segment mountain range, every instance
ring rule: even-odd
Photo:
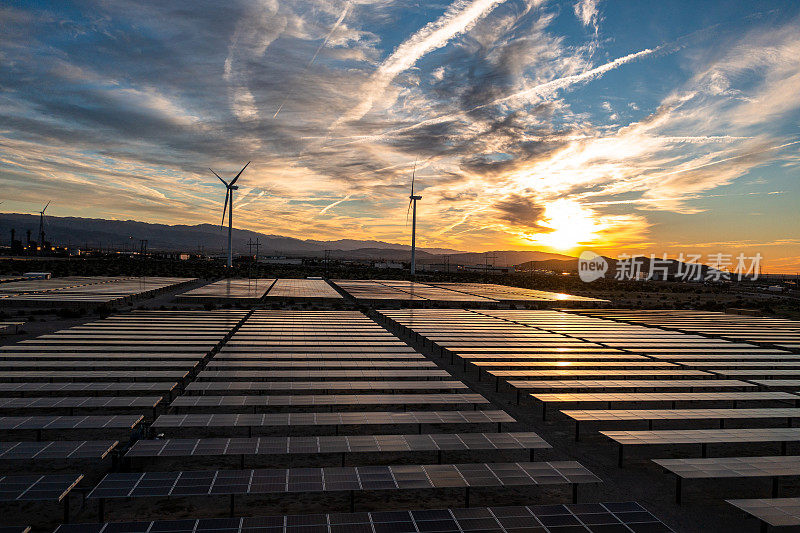
[[[68,245],[79,248],[139,249],[141,240],[146,239],[148,251],[160,251],[203,252],[207,254],[221,253],[227,249],[227,231],[213,224],[185,225],[154,224],[130,220],[115,220],[88,218],[47,216],[45,226],[46,240],[59,245]],[[276,255],[285,256],[324,257],[326,249],[332,259],[370,259],[394,261],[409,261],[410,245],[372,240],[341,239],[328,241],[299,239],[292,237],[268,234],[243,229],[233,228],[233,247],[236,254],[249,254],[248,241],[260,240],[259,256]],[[417,258],[420,263],[480,264],[488,262],[497,266],[509,266],[531,261],[568,261],[576,259],[570,256],[538,251],[496,251],[480,253],[441,248],[417,247]],[[10,243],[11,230],[16,229],[16,239],[24,241],[28,230],[32,233],[32,239],[37,240],[40,216],[14,213],[0,213],[0,243]]]

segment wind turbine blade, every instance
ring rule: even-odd
[[[411,196],[415,195],[414,194],[414,186],[415,176],[415,172],[417,161],[416,157],[415,160],[412,173],[411,192]]]
[[[411,208],[411,207],[413,200],[410,200],[408,205],[406,217],[406,225],[408,225],[408,219]]]
[[[242,169],[234,178],[231,182],[230,185],[232,185],[238,180],[240,176],[250,163],[250,161],[248,161],[248,162]]]
[[[224,227],[225,217],[228,205],[230,192],[230,189],[226,189],[226,195],[224,204],[224,208],[222,218],[221,227],[225,228]]]
[[[52,200],[48,201],[44,208],[43,207],[42,213],[44,213],[51,202],[51,201]]]
[[[227,188],[228,184],[224,179],[223,179],[215,172],[211,169],[209,167],[209,169],[222,183],[226,185]]]

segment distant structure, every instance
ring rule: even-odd
[[[46,246],[45,237],[44,222],[45,216],[45,212],[51,201],[48,201],[44,208],[40,211],[39,234],[39,244],[41,253],[44,254]]]
[[[415,253],[415,242],[416,220],[417,201],[422,199],[422,196],[418,195],[414,195],[414,185],[415,179],[416,159],[415,161],[412,173],[411,190],[409,198],[409,203],[406,220],[408,219],[408,213],[413,207],[412,222],[411,256],[411,275],[414,276],[416,272]]]
[[[228,248],[227,265],[230,269],[232,266],[232,223],[233,201],[233,191],[239,189],[235,184],[243,172],[250,163],[249,161],[236,176],[228,183],[215,172],[211,169],[209,169],[226,187],[226,194],[222,219],[222,224],[224,226],[226,209],[228,212]]]

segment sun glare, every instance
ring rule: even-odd
[[[560,199],[546,205],[544,217],[545,221],[541,224],[553,229],[553,231],[536,235],[534,240],[546,246],[561,250],[568,250],[592,240],[595,236],[597,224],[591,211],[585,208],[575,201]]]

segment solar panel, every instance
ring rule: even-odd
[[[424,360],[418,361],[394,360],[387,361],[379,360],[335,360],[331,361],[323,360],[302,361],[294,360],[283,361],[279,360],[272,361],[256,360],[252,361],[242,360],[231,360],[217,356],[206,365],[205,369],[215,369],[248,368],[252,369],[293,368],[299,369],[314,368],[356,368],[360,369],[425,368],[438,368],[433,361]]]
[[[82,392],[118,394],[125,392],[153,392],[162,393],[174,390],[178,384],[174,382],[80,382],[38,383],[18,382],[14,383],[0,383],[0,393],[48,393],[52,395],[68,394]]]
[[[240,279],[229,278],[199,287],[177,295],[176,300],[180,302],[187,302],[191,303],[204,302],[254,302],[260,300],[274,283],[276,279]]]
[[[138,352],[126,353],[88,352],[84,353],[68,352],[67,353],[26,351],[22,352],[12,351],[0,351],[0,360],[41,361],[56,361],[58,365],[63,360],[75,360],[98,361],[98,364],[111,360],[136,361],[146,365],[148,360],[159,360],[164,358],[164,352]],[[196,360],[202,359],[208,352],[189,353],[171,353],[169,357],[177,363],[191,365],[196,364]]]
[[[504,411],[496,410],[461,411],[442,411],[387,412],[381,411],[353,412],[309,413],[237,414],[206,414],[160,415],[151,426],[155,428],[224,427],[261,427],[276,426],[281,427],[302,426],[389,425],[412,424],[470,424],[515,422],[516,420]]]
[[[642,393],[575,393],[531,394],[534,398],[545,403],[558,402],[594,402],[657,401],[711,401],[734,400],[788,400],[793,401],[800,400],[800,397],[792,394],[780,392],[664,392]]]
[[[478,394],[445,393],[447,394],[397,394],[351,395],[342,394],[330,395],[295,395],[285,396],[271,395],[249,396],[180,396],[171,403],[171,407],[180,408],[194,408],[225,407],[229,408],[246,407],[337,405],[407,405],[418,404],[441,405],[486,404],[490,403],[487,399]],[[0,400],[0,409],[4,405]]]
[[[40,475],[0,476],[0,501],[61,501],[83,478],[83,474],[55,474],[53,475]]]
[[[800,417],[800,408],[752,408],[748,409],[644,409],[586,410],[562,410],[561,413],[575,420],[584,421],[617,421],[640,420],[661,420],[706,419],[710,420],[723,419],[789,418]]]
[[[646,393],[636,392],[590,392],[586,393],[534,393],[530,396],[541,402],[543,418],[546,417],[548,403],[580,403],[605,402],[609,405],[613,402],[671,402],[674,408],[678,401],[706,402],[711,401],[733,401],[735,408],[738,401],[790,401],[796,404],[800,403],[800,396],[782,392],[650,392]]]
[[[539,377],[543,378],[558,377],[562,377],[566,378],[590,376],[594,377],[599,380],[604,380],[613,377],[620,377],[629,376],[633,377],[646,376],[664,376],[671,377],[678,376],[701,377],[713,377],[710,373],[698,370],[692,370],[670,369],[671,370],[657,369],[644,370],[638,369],[614,370],[604,369],[600,371],[596,369],[592,370],[576,370],[571,369],[567,370],[493,370],[487,371],[487,374],[497,377]]]
[[[608,379],[586,380],[575,379],[569,380],[509,380],[508,384],[513,387],[521,389],[557,389],[622,388],[727,388],[731,387],[740,388],[753,388],[755,384],[737,380],[713,379],[706,380],[702,379],[691,379],[687,380],[679,379],[647,380],[618,380]]]
[[[9,410],[23,409],[90,408],[155,408],[163,398],[159,396],[148,396],[146,397],[35,397],[11,398],[0,398],[0,409]]]
[[[622,445],[683,444],[774,442],[789,442],[800,441],[800,428],[740,428],[736,429],[706,429],[684,430],[632,431],[601,431],[600,433]]]
[[[795,389],[800,388],[800,379],[755,379],[751,381],[758,385],[765,387],[786,387]]]
[[[19,430],[39,430],[96,429],[132,429],[144,420],[142,415],[103,415],[101,416],[8,416],[0,417],[0,430],[4,431]]]
[[[574,504],[483,508],[355,513],[229,518],[162,520],[151,522],[131,522],[96,524],[61,525],[55,533],[115,533],[122,531],[133,533],[169,532],[176,533],[195,533],[215,531],[229,533],[251,533],[258,531],[273,533],[296,533],[300,528],[307,533],[422,533],[434,531],[445,533],[460,533],[470,531],[496,531],[502,533],[556,533],[571,529],[592,533],[606,533],[612,531],[662,533],[672,531],[643,507],[636,502]]]
[[[0,460],[55,460],[84,459],[99,460],[103,459],[118,445],[118,441],[67,441],[29,442],[0,442]]]
[[[38,280],[28,280],[17,282],[5,283],[0,291],[4,293],[4,302],[22,304],[31,302],[56,304],[70,302],[75,303],[110,304],[123,302],[132,298],[150,296],[161,290],[182,285],[191,282],[193,278],[152,277],[142,278],[107,277],[67,277],[58,279]]]
[[[32,360],[0,360],[0,369],[12,369],[16,368],[29,369],[41,369],[45,368],[56,369],[63,369],[63,367],[92,369],[115,368],[176,368],[191,369],[198,365],[197,361],[187,360],[131,360],[127,359],[109,360],[58,359],[52,360]]]
[[[775,498],[771,499],[745,499],[725,500],[730,504],[755,517],[767,524],[774,527],[795,526],[800,525],[800,498]]]
[[[292,381],[281,381],[277,382],[261,381],[233,381],[229,382],[221,381],[195,381],[186,386],[186,393],[198,391],[331,391],[339,390],[343,391],[404,390],[469,390],[468,386],[459,381],[434,380],[430,381],[410,381],[398,380],[396,381],[315,381],[308,382]]]
[[[788,476],[800,476],[800,456],[765,456],[761,457],[736,457],[689,459],[653,459],[655,463],[676,476],[676,488],[675,493],[676,503],[680,504],[682,499],[682,480],[694,479],[743,478],[766,477],[773,479],[773,496],[777,496],[779,488],[778,478]]]
[[[51,381],[93,380],[181,380],[186,378],[190,372],[181,370],[175,371],[101,371],[93,371],[83,370],[79,371],[59,370],[35,371],[4,371],[0,375],[0,381],[12,381],[20,379],[43,379]]]
[[[327,298],[334,299],[343,299],[340,294],[323,280],[301,279],[278,279],[267,294],[267,299],[280,298],[309,299]]]
[[[260,361],[272,361],[325,360],[334,360],[338,361],[353,360],[415,360],[425,360],[425,355],[413,352],[410,347],[401,351],[393,350],[397,353],[348,351],[342,352],[314,352],[302,353],[293,351],[287,352],[273,352],[267,353],[257,350],[251,351],[231,350],[224,348],[214,356],[214,361],[229,360],[245,360],[254,359]]]
[[[758,457],[735,457],[680,459],[656,459],[652,461],[674,474],[685,479],[722,478],[800,476],[800,456],[760,456]]]
[[[550,448],[549,444],[533,432],[519,433],[486,433],[387,435],[329,436],[186,439],[138,440],[127,453],[125,457],[162,457],[216,455],[264,455],[389,452],[500,450],[526,450]]]
[[[229,342],[225,348],[224,352],[241,352],[248,353],[259,352],[264,359],[278,358],[280,353],[291,353],[348,354],[354,353],[375,354],[381,353],[414,354],[414,349],[404,344],[388,344],[378,345],[363,343],[358,345],[352,344],[333,345],[327,344],[323,345],[303,344],[269,345],[257,345],[238,344]],[[424,358],[420,353],[415,355]]]
[[[92,490],[86,498],[97,499],[139,497],[180,497],[185,496],[374,490],[416,490],[429,488],[486,487],[562,484],[597,483],[601,480],[576,461],[551,462],[489,463],[310,468],[129,473],[108,473]]]
[[[219,366],[214,369],[201,371],[198,375],[198,379],[243,379],[266,378],[285,378],[289,379],[318,378],[414,378],[452,377],[446,370],[433,369],[417,370],[402,369],[366,370],[289,370],[285,371],[273,370],[218,370]]]

